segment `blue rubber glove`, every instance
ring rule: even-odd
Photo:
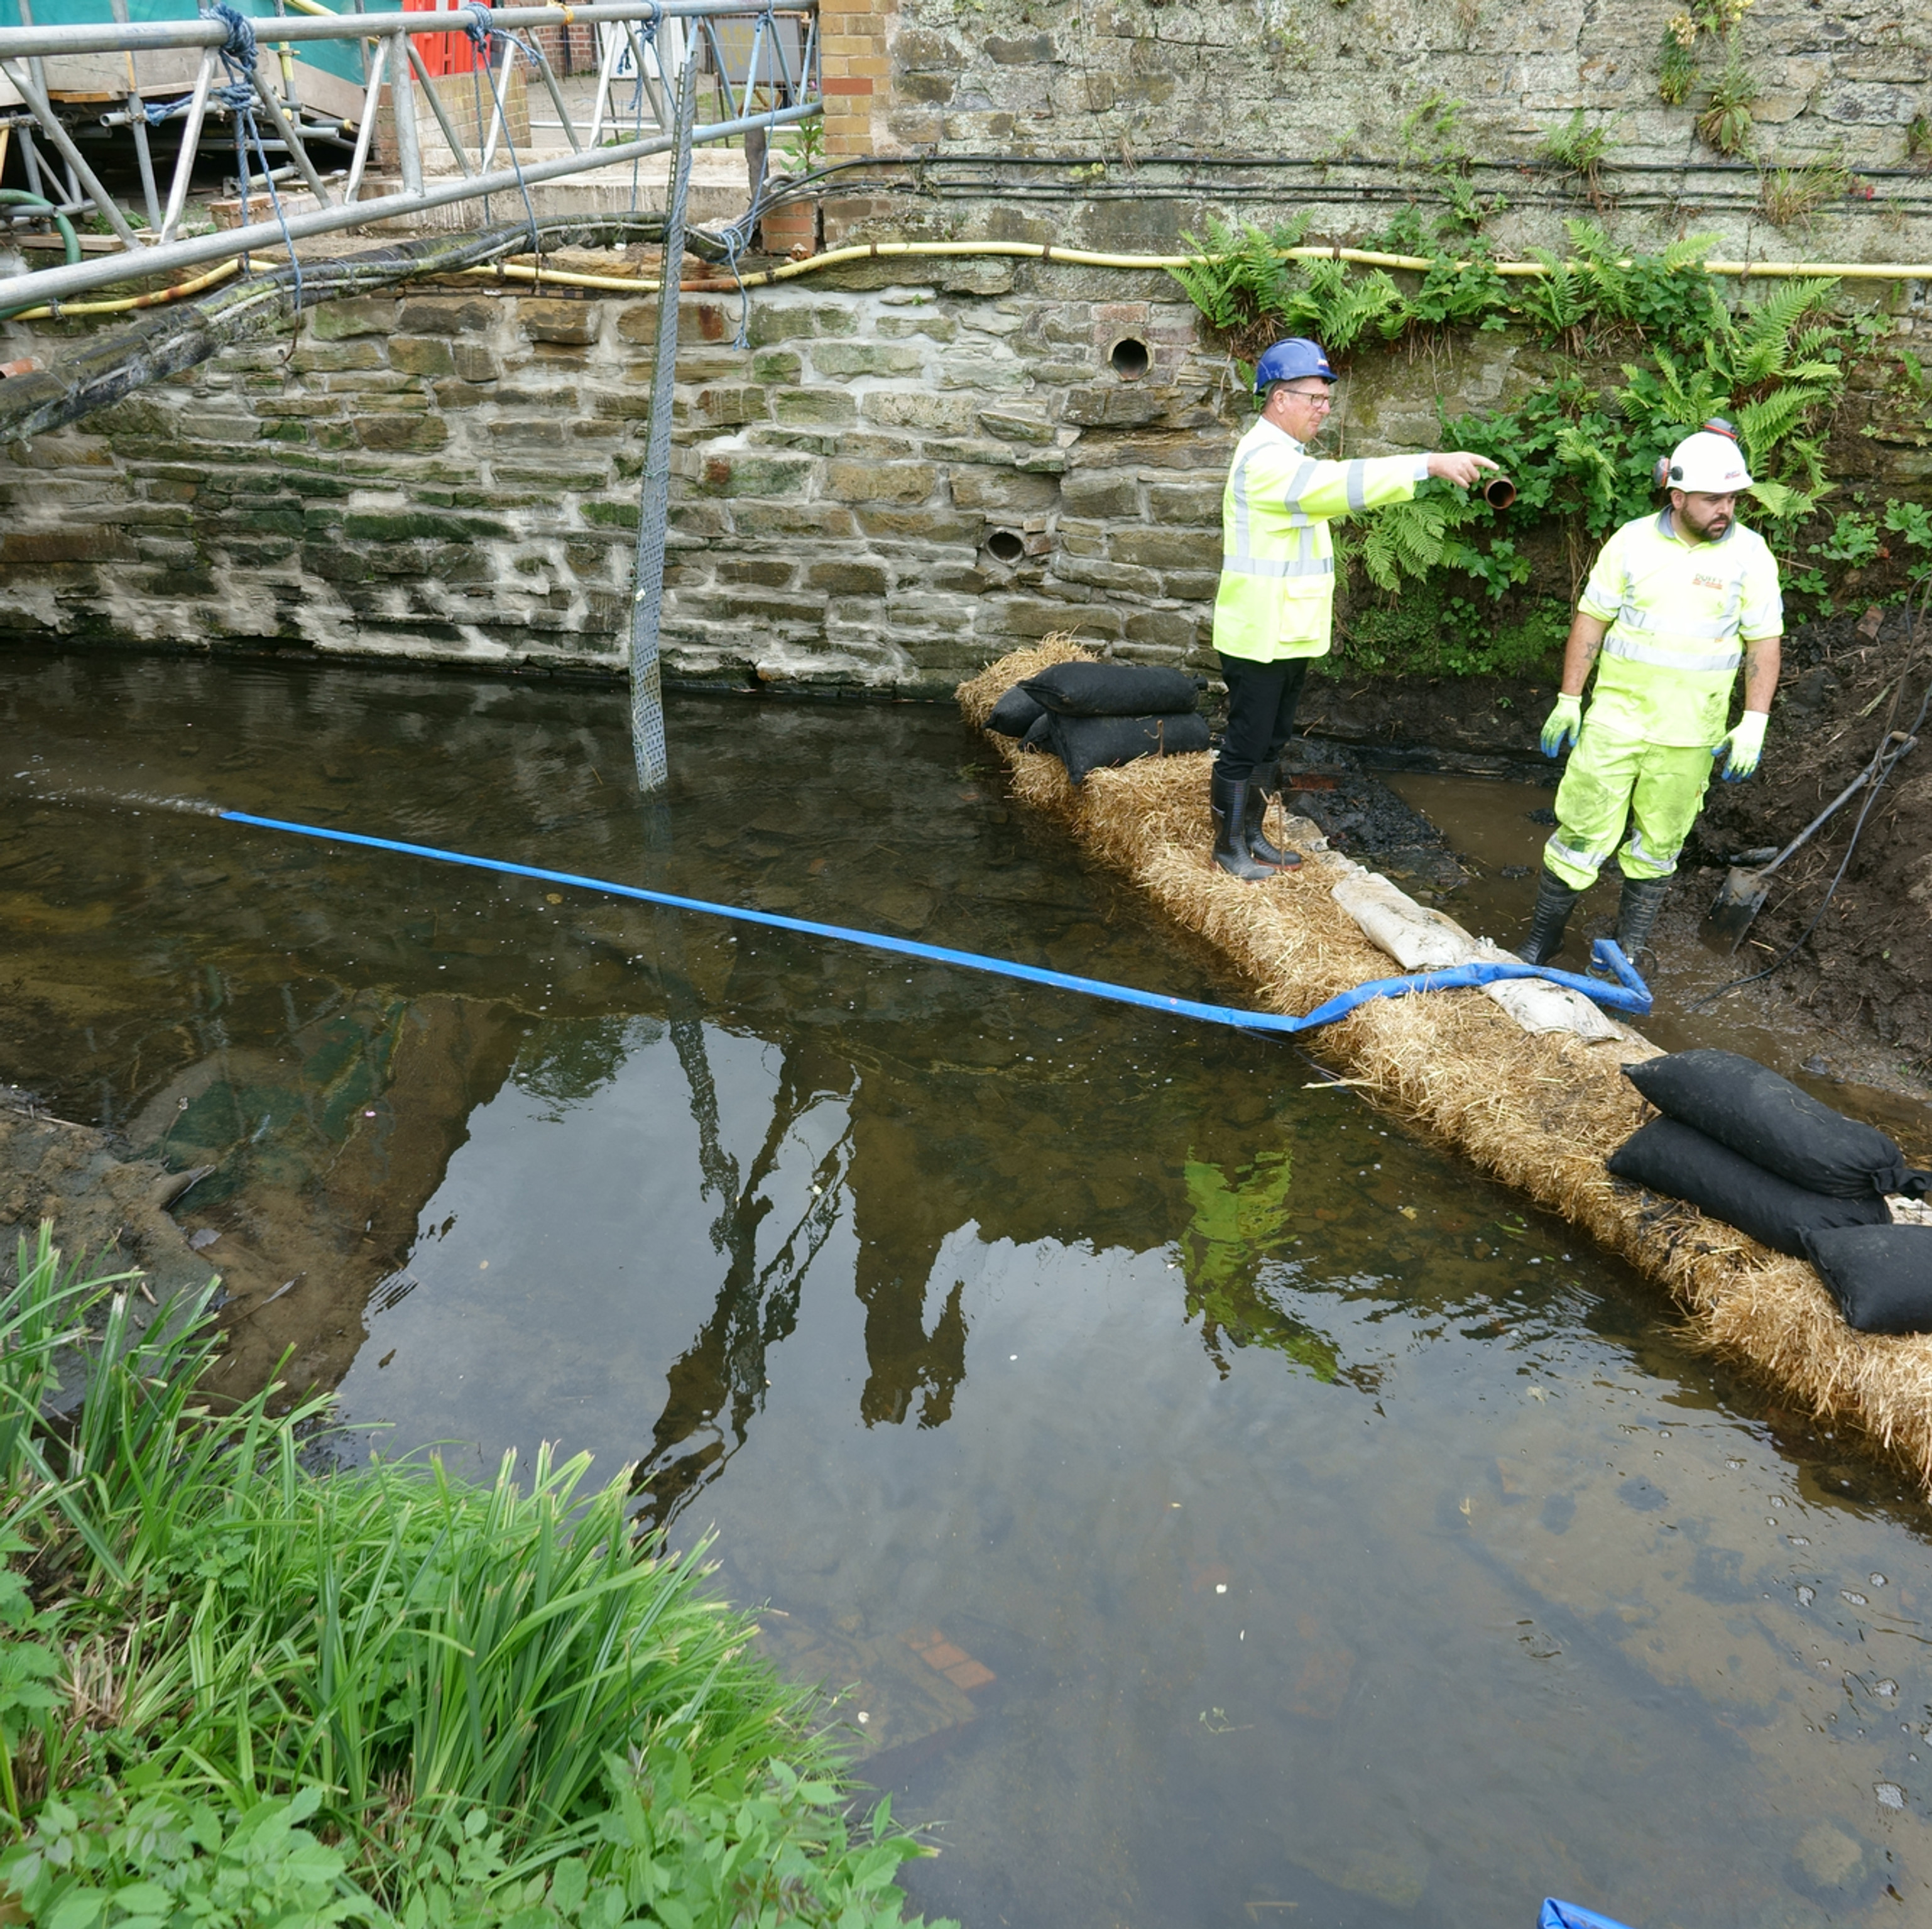
[[[1768,719],[1766,713],[1745,711],[1736,726],[1713,750],[1713,757],[1726,756],[1727,760],[1720,774],[1724,781],[1738,782],[1751,776],[1759,767]]]
[[[1581,697],[1561,694],[1543,727],[1539,742],[1543,754],[1552,760],[1559,758],[1568,746],[1575,742],[1580,736],[1582,718]]]

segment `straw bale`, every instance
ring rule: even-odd
[[[1932,1492],[1932,1336],[1864,1336],[1848,1328],[1814,1270],[1694,1210],[1610,1178],[1604,1160],[1651,1112],[1620,1070],[1622,1061],[1646,1054],[1642,1045],[1587,1045],[1572,1035],[1526,1034],[1478,991],[1375,1001],[1310,1037],[1318,1049],[1413,1126],[1590,1235],[1670,1292],[1694,1341],[1742,1362],[1823,1420],[1856,1426]],[[1274,818],[1269,835],[1301,850],[1303,866],[1259,885],[1241,884],[1212,866],[1207,754],[1148,759],[1093,773],[1076,789],[1058,760],[996,736],[1016,797],[1065,821],[1082,842],[1127,875],[1180,923],[1208,938],[1245,972],[1264,1008],[1297,1015],[1366,980],[1389,975],[1389,962],[1329,894],[1343,866],[1306,819]],[[1007,688],[1051,663],[1092,656],[1066,638],[1054,637],[997,662],[958,690],[962,711],[980,728]]]

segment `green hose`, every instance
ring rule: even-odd
[[[0,189],[0,206],[22,205],[50,215],[63,240],[65,265],[72,265],[80,260],[82,252],[78,236],[70,220],[56,209],[55,204],[26,190]],[[33,303],[0,310],[0,321],[9,320]]]

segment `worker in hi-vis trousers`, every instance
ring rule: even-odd
[[[1228,722],[1210,782],[1216,865],[1238,878],[1256,883],[1300,863],[1298,854],[1277,848],[1262,834],[1267,799],[1280,790],[1276,764],[1289,733],[1308,663],[1330,650],[1334,581],[1330,519],[1412,497],[1419,482],[1434,476],[1468,488],[1496,464],[1468,452],[1346,460],[1318,460],[1306,450],[1326,422],[1336,376],[1317,343],[1294,338],[1268,348],[1256,364],[1255,392],[1264,403],[1260,417],[1238,444],[1223,496],[1223,562],[1214,607],[1213,640],[1228,692]]]
[[[1519,955],[1532,964],[1546,962],[1560,949],[1571,908],[1614,851],[1624,876],[1615,938],[1633,963],[1650,933],[1718,758],[1727,781],[1745,778],[1757,769],[1780,666],[1782,616],[1778,566],[1763,539],[1736,520],[1738,496],[1752,484],[1734,430],[1716,419],[1680,442],[1656,476],[1670,499],[1661,512],[1624,524],[1603,547],[1582,592],[1567,645],[1560,695],[1541,732],[1541,749],[1552,759],[1575,743],[1555,800],[1558,828],[1546,842],[1530,933]],[[1745,674],[1744,712],[1735,728],[1726,723],[1739,663]],[[1594,662],[1597,682],[1587,718],[1582,714],[1581,696]]]

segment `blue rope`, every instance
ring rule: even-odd
[[[584,890],[986,973],[1245,1030],[1291,1034],[1333,1022],[1370,1000],[1418,992],[1478,987],[1505,980],[1538,978],[1576,990],[1612,1009],[1642,1016],[1652,1008],[1651,993],[1612,940],[1597,940],[1593,955],[1598,964],[1616,973],[1618,984],[1514,961],[1479,961],[1436,971],[1369,982],[1344,992],[1300,1018],[1222,1006],[854,928],[707,902],[579,874],[470,855],[407,842],[319,827],[231,810],[218,813],[224,820],[325,841],[346,844]]]
[[[262,165],[274,212],[293,270],[294,310],[298,316],[303,304],[304,286],[301,264],[287,224],[254,110],[256,95],[254,80],[257,56],[256,38],[252,21],[226,0],[217,0],[198,17],[222,24],[226,37],[217,50],[229,79],[209,92],[212,103],[228,110],[234,120],[240,190],[240,223],[248,225],[250,180],[247,149],[250,141]],[[159,127],[169,119],[186,114],[194,104],[192,94],[168,103],[140,103],[140,110],[149,127]],[[245,250],[242,260],[244,272],[250,265]]]
[[[749,246],[766,202],[766,188],[770,172],[770,139],[776,128],[776,99],[766,126],[767,145],[765,169],[746,215],[722,231],[719,238],[727,253],[727,263],[740,298],[740,317],[733,346],[740,352],[748,350],[749,293],[744,285],[738,265],[740,253]],[[768,10],[760,24],[775,37],[777,31],[776,22]],[[754,49],[762,42],[756,28],[752,44]],[[748,67],[746,79],[748,105],[752,77]]]
[[[494,28],[489,0],[466,0],[456,10],[470,16],[465,30],[478,50],[526,212],[530,248],[538,278],[542,272],[542,253],[533,208],[507,116],[497,86],[492,58],[493,43],[499,40],[535,65],[536,56],[518,35]],[[479,166],[482,158],[479,145]]]
[[[646,51],[656,48],[658,26],[663,17],[662,4],[654,1],[654,10],[650,20],[637,23],[638,32],[634,44],[638,69],[634,76],[634,142],[640,142],[642,116],[646,94],[646,79],[644,64]],[[640,178],[641,154],[634,155],[632,188],[631,212],[638,214]],[[666,113],[671,112],[668,80],[662,57],[658,60],[660,95]]]

